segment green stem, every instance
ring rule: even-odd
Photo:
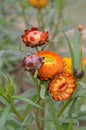
[[[67,104],[64,104],[59,112],[58,111],[57,117],[60,117],[65,110],[72,100],[72,98],[71,98],[65,103]]]
[[[38,47],[35,47],[36,53],[40,52],[39,51]]]
[[[38,83],[37,75],[35,76],[31,74],[31,75],[36,87],[37,96],[38,100],[38,106],[39,104],[42,108],[43,109],[35,108],[34,112],[36,120],[36,123],[38,127],[38,130],[44,130],[44,122],[45,108],[45,100],[40,98],[40,91],[41,87]]]
[[[26,27],[28,27],[28,22],[26,17],[25,10],[22,0],[19,0],[20,5],[22,10],[22,14]]]
[[[24,119],[22,115],[20,115],[20,114],[15,108],[14,104],[12,102],[12,111],[20,120],[21,121],[23,122]]]
[[[43,19],[44,17],[40,8],[37,10],[37,16],[38,24],[39,28],[41,28],[44,32],[44,26],[45,24]]]
[[[37,73],[35,76],[31,73],[30,74],[33,80],[36,87],[36,89],[38,100],[40,96],[40,87],[38,83],[37,77]],[[36,72],[35,71],[35,73],[36,73]]]

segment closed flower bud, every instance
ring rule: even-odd
[[[83,31],[84,27],[82,24],[79,24],[78,26],[78,30],[79,32]]]
[[[74,69],[74,76],[77,78],[82,78],[84,75],[84,71],[79,69]]]
[[[29,71],[38,70],[43,64],[43,58],[39,57],[37,54],[33,54],[29,56],[26,56],[23,61],[23,65],[25,69],[25,70]]]

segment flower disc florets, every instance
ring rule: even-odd
[[[55,76],[57,74],[62,73],[62,72],[64,68],[64,62],[62,57],[59,57],[61,56],[53,52],[45,51],[41,51],[43,52],[38,52],[39,57],[45,58],[44,59],[43,63],[44,61],[43,66],[42,65],[38,71],[38,77],[42,80],[48,80],[52,78],[54,77],[52,76]]]
[[[63,74],[56,75],[50,82],[48,88],[48,90],[52,98],[57,101],[64,100],[70,97],[73,92],[74,92],[75,84],[75,80],[72,74],[68,73],[61,73]]]
[[[41,31],[37,29],[39,28],[31,28],[31,30],[25,30],[25,34],[23,36],[22,34],[22,39],[26,46],[29,46],[33,48],[34,47],[44,45],[48,40],[48,31],[44,33]]]
[[[43,65],[43,58],[39,57],[37,54],[33,54],[29,56],[26,56],[23,61],[23,66],[26,68],[24,69],[30,71],[37,70]]]

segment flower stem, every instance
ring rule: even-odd
[[[38,83],[38,80],[36,75],[35,77],[31,74],[33,80],[36,87],[36,91],[38,100],[38,106],[39,104],[42,108],[43,109],[35,108],[34,115],[35,113],[36,122],[38,129],[39,130],[44,130],[44,123],[45,109],[45,100],[40,98],[40,91],[41,87]]]
[[[26,27],[28,27],[28,23],[25,12],[25,8],[23,4],[22,0],[19,0],[20,5],[22,10],[22,14]]]

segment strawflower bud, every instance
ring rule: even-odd
[[[27,47],[28,46],[29,46],[33,48],[34,47],[40,46],[45,44],[48,40],[48,31],[47,31],[43,33],[43,32],[38,30],[38,28],[31,28],[31,30],[25,30],[25,34],[21,36],[23,41]]]
[[[30,71],[34,71],[39,69],[43,64],[43,58],[39,57],[37,54],[33,54],[29,56],[26,56],[23,61],[23,65],[25,69],[25,70]]]
[[[77,78],[82,78],[84,75],[84,71],[79,69],[79,68],[75,69],[74,70],[74,76]]]
[[[61,73],[63,74],[56,75],[50,82],[48,86],[48,90],[52,98],[56,101],[64,100],[69,98],[72,94],[74,92],[75,84],[76,86],[75,80],[72,74],[68,73]]]
[[[78,30],[79,32],[83,31],[84,27],[82,24],[79,24],[78,26]]]

